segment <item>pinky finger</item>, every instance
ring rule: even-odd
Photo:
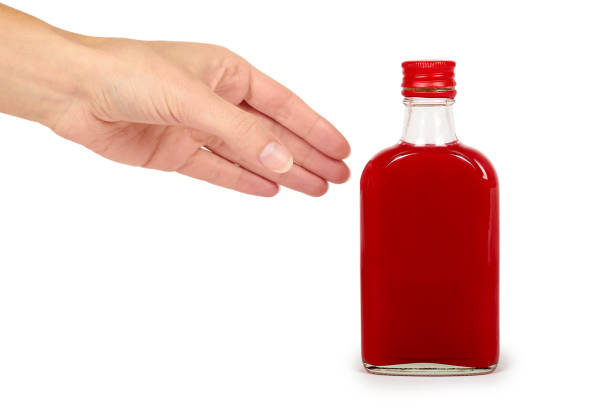
[[[269,197],[273,196],[277,193],[279,189],[278,185],[248,171],[205,149],[199,149],[187,162],[187,163],[177,170],[178,173],[198,179],[203,180],[216,185],[232,189],[243,193],[260,196]]]

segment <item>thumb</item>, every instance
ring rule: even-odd
[[[237,154],[239,158],[255,165],[277,173],[284,173],[290,170],[293,164],[293,160],[291,152],[263,126],[256,116],[237,107],[204,86],[197,91],[198,95],[194,95],[195,103],[191,104],[192,109],[185,109],[186,116],[183,121],[186,126],[196,129],[205,133],[212,134],[220,138]]]

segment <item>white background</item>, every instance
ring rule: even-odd
[[[273,199],[248,197],[178,175],[124,166],[106,160],[36,124],[0,114],[0,407],[378,406],[420,404],[464,406],[570,403],[577,405],[609,403],[611,332],[611,130],[612,62],[610,51],[611,30],[606,2],[529,2],[405,1],[401,2],[129,1],[12,0],[7,3],[65,29],[92,35],[208,42],[225,45],[295,91],[345,133],[352,145],[352,179],[317,200],[285,189]],[[450,378],[403,378],[367,375],[360,365],[358,176],[370,156],[399,139],[402,110],[400,90],[402,60],[426,58],[456,59],[458,91],[455,113],[459,140],[484,152],[497,167],[501,188],[501,357],[498,371],[489,376]]]

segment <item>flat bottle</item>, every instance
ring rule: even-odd
[[[404,97],[405,117],[401,139],[398,144],[380,152],[366,165],[361,178],[361,291],[362,313],[362,360],[367,371],[377,374],[406,375],[472,375],[492,372],[497,365],[499,350],[499,259],[498,180],[492,164],[479,152],[460,143],[456,137],[452,109],[456,94],[453,61],[407,61],[402,64],[404,74],[402,93]]]

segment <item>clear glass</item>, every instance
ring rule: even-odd
[[[487,374],[493,372],[497,366],[497,363],[487,367],[471,367],[432,363],[416,363],[389,365],[380,367],[371,365],[363,361],[364,366],[368,372],[375,374],[387,375],[422,376],[461,376]]]
[[[404,98],[405,109],[403,130],[401,140],[417,146],[432,145],[442,146],[457,141],[454,122],[453,109],[454,100],[446,98]]]

